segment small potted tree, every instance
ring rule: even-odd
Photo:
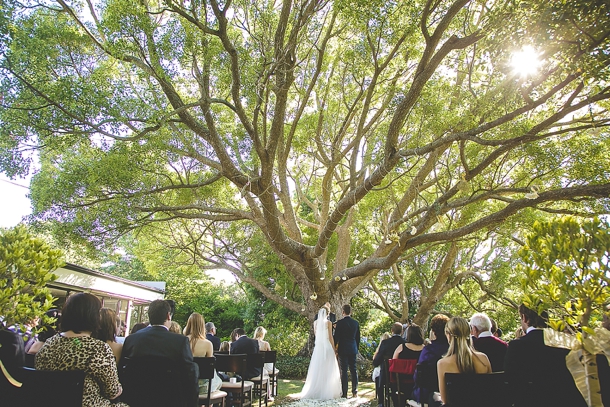
[[[523,287],[526,294],[523,301],[526,306],[539,312],[549,310],[549,325],[555,332],[545,332],[545,341],[554,346],[570,347],[572,350],[566,359],[567,365],[575,379],[576,384],[590,407],[602,407],[596,360],[596,353],[604,353],[610,358],[610,331],[601,328],[593,329],[600,324],[610,301],[610,225],[598,218],[582,221],[572,217],[565,217],[554,221],[544,222],[536,222],[533,227],[533,233],[527,237],[526,244],[519,253],[523,262],[521,268],[524,273]]]
[[[53,299],[45,285],[57,277],[51,272],[63,264],[61,251],[52,248],[41,239],[33,236],[24,225],[20,225],[10,229],[0,229],[0,319],[0,358],[2,370],[5,375],[13,372],[24,363],[23,338],[15,331],[24,331],[25,324],[38,318],[46,318],[43,314],[53,306]]]

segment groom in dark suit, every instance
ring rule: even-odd
[[[352,396],[357,397],[358,379],[358,375],[356,367],[356,356],[358,353],[358,345],[360,342],[360,334],[359,323],[350,317],[351,311],[351,305],[343,305],[343,318],[336,323],[334,338],[335,345],[337,349],[341,371],[342,397],[347,398],[348,382],[348,366],[352,380]]]

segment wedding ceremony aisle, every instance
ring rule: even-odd
[[[273,403],[273,407],[377,407],[377,402],[374,398],[374,384],[371,382],[363,382],[359,383],[359,396],[354,398],[340,399],[323,401],[319,400],[300,400],[293,397],[300,392],[304,382],[301,380],[285,380],[280,382],[279,391],[278,396]]]

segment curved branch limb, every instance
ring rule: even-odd
[[[396,322],[400,321],[400,316],[397,315],[392,308],[385,297],[385,296],[380,290],[375,283],[374,280],[370,280],[369,283],[370,286],[377,296],[382,303],[383,309],[387,314],[391,318]]]

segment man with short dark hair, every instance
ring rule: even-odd
[[[352,393],[353,397],[357,397],[358,393],[358,375],[356,367],[356,356],[358,353],[358,346],[360,342],[360,331],[358,322],[351,318],[351,306],[347,304],[343,306],[343,318],[337,321],[334,336],[334,340],[339,358],[339,362],[341,370],[342,397],[347,398],[348,382],[348,366],[352,381]]]
[[[475,313],[471,318],[470,322],[471,334],[473,337],[473,345],[475,349],[487,355],[491,364],[493,372],[503,371],[504,361],[508,344],[492,334],[491,329],[492,324],[490,319],[485,313]]]
[[[186,336],[168,332],[171,324],[171,306],[166,300],[155,300],[149,306],[148,313],[150,325],[128,336],[125,340],[122,352],[120,367],[126,364],[125,358],[134,359],[145,359],[145,358],[166,360],[170,363],[178,367],[181,381],[184,385],[184,391],[189,395],[185,398],[190,400],[191,391],[195,400],[198,396],[198,377],[199,373],[198,366],[194,363],[189,341]]]
[[[402,338],[403,326],[401,323],[397,322],[393,324],[391,329],[392,335],[391,337],[381,342],[373,360],[373,366],[376,367],[383,364],[384,360],[391,359],[397,347],[405,343],[405,339]],[[377,379],[377,388],[378,406],[383,407],[383,397],[385,378],[385,370],[383,366]]]
[[[574,380],[567,367],[565,359],[570,350],[545,345],[543,328],[546,328],[546,321],[534,311],[522,304],[519,308],[521,323],[525,335],[509,342],[505,360],[504,369],[515,396],[514,407],[555,406],[586,407],[587,404],[575,385]]]
[[[231,342],[230,353],[233,354],[250,354],[259,353],[259,344],[258,340],[252,339],[247,337],[244,330],[241,328],[237,328],[234,332],[237,338],[232,344]],[[247,366],[246,372],[244,374],[244,379],[248,380],[261,374],[261,367]]]
[[[219,351],[221,342],[219,338],[215,336],[216,334],[216,329],[214,323],[208,321],[205,325],[206,335],[206,339],[207,339],[212,343],[214,352],[215,351]]]

